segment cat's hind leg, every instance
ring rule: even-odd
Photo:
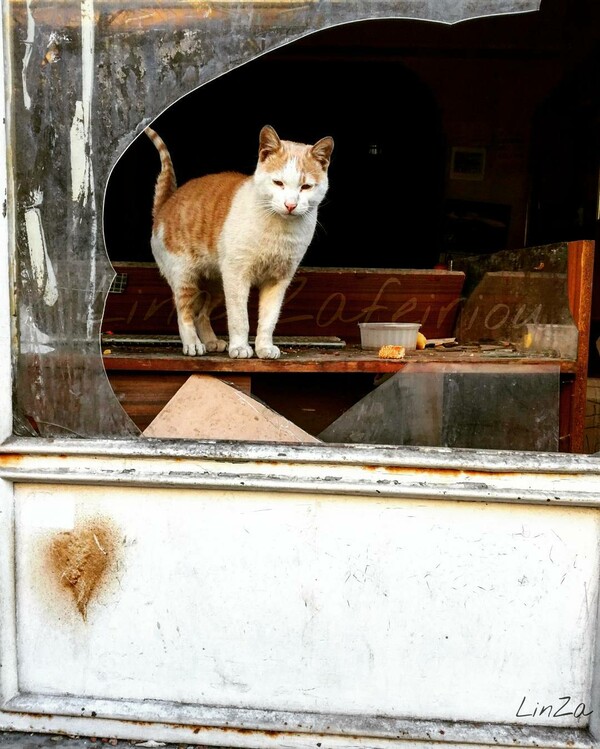
[[[200,301],[197,280],[197,275],[190,267],[185,257],[168,251],[163,240],[163,231],[160,229],[152,234],[151,243],[152,251],[161,273],[167,280],[171,288],[177,315],[178,327],[184,354],[192,356],[204,354],[206,350],[196,331],[195,322],[198,313]]]
[[[212,327],[211,320],[211,312],[222,303],[224,298],[222,290],[216,284],[210,283],[206,283],[200,293],[200,300],[199,309],[195,321],[196,330],[207,352],[223,352],[227,347],[227,342],[217,337]]]
[[[195,284],[183,284],[176,286],[173,290],[174,298],[177,314],[177,318],[180,337],[183,345],[183,354],[192,356],[202,355],[206,352],[206,348],[198,335],[196,328],[196,320],[200,301],[199,296],[200,292]]]

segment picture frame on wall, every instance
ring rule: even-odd
[[[451,152],[450,169],[450,179],[479,181],[483,180],[485,173],[486,149],[481,147],[453,147]]]

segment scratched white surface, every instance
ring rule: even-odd
[[[153,489],[16,485],[16,510],[18,655],[20,691],[131,699],[159,699],[211,705],[424,718],[512,722],[523,697],[532,705],[556,702],[564,694],[589,705],[592,642],[596,623],[599,524],[597,511],[588,509],[349,498]],[[76,527],[94,517],[109,518],[118,529],[118,555],[112,559],[106,586],[90,604],[86,622],[60,591],[56,573],[45,568],[40,550],[50,534]],[[535,716],[515,721],[581,726],[573,717],[544,719]]]

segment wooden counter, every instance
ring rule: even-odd
[[[104,363],[108,373],[118,371],[209,373],[233,375],[240,374],[275,373],[279,374],[302,373],[366,373],[375,374],[394,373],[409,364],[451,364],[460,365],[509,364],[559,365],[561,373],[574,375],[577,363],[573,360],[563,360],[541,355],[525,356],[512,346],[476,345],[432,348],[416,351],[408,351],[403,359],[380,359],[375,351],[366,351],[355,345],[348,345],[341,348],[283,346],[280,359],[230,359],[226,353],[193,357],[182,355],[179,346],[124,346],[114,345],[104,356]]]
[[[375,352],[365,351],[355,344],[338,347],[282,346],[282,357],[276,360],[257,359],[230,359],[226,353],[191,357],[182,355],[180,345],[140,346],[123,346],[112,342],[110,348],[104,345],[104,362],[110,382],[125,410],[142,431],[148,425],[191,374],[208,374],[217,376],[247,393],[251,393],[315,436],[371,390],[378,379],[406,368],[433,371],[464,370],[473,367],[483,374],[498,365],[513,366],[531,365],[546,369],[558,367],[560,372],[560,409],[559,442],[561,451],[571,451],[578,436],[579,425],[573,422],[572,397],[577,365],[575,361],[558,359],[547,356],[524,356],[512,346],[476,345],[447,348],[440,347],[408,352],[402,360],[380,359]]]
[[[104,363],[112,385],[128,415],[143,430],[192,372],[214,374],[261,398],[313,434],[318,434],[326,418],[334,418],[373,388],[373,379],[412,366],[429,370],[476,365],[483,374],[487,365],[531,365],[560,368],[560,449],[569,452],[583,452],[594,242],[578,241],[486,255],[475,259],[482,267],[458,271],[383,269],[300,269],[291,285],[276,331],[292,340],[299,336],[335,338],[329,347],[280,345],[283,353],[279,360],[242,359],[233,361],[225,353],[186,358],[180,351],[170,290],[153,264],[114,264],[118,275],[108,300],[103,323]],[[456,337],[461,341],[483,341],[487,343],[409,352],[404,360],[384,360],[357,347],[359,321],[419,322],[427,339]],[[501,345],[518,321],[546,323],[572,322],[579,332],[576,359],[558,359],[540,355],[524,356],[511,346]],[[115,336],[172,336],[171,344],[158,346],[115,344]],[[477,283],[488,272],[520,280],[485,295]],[[225,310],[217,311],[215,329],[218,335],[225,334]],[[255,330],[256,300],[250,297],[251,330]],[[512,320],[507,332],[500,324]],[[315,413],[312,423],[301,421]]]

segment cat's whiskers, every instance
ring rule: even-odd
[[[318,218],[317,219],[315,229],[315,234],[317,230],[326,235],[327,231],[323,224],[320,222]]]
[[[258,202],[259,207],[266,210],[271,213],[277,213],[273,206],[272,201],[268,198],[260,198]]]

